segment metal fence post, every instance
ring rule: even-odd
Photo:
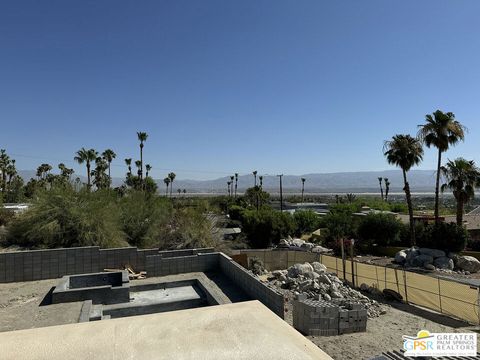
[[[403,271],[404,282],[405,292],[405,298],[407,305],[408,303],[408,296],[407,287],[408,289],[407,283],[407,279],[405,270],[401,270]]]
[[[438,282],[438,289],[439,299],[440,313],[443,313],[442,306],[442,302],[441,289],[440,280],[441,279],[437,278]]]

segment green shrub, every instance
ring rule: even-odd
[[[295,212],[293,216],[296,224],[296,228],[295,235],[300,236],[303,234],[310,233],[318,229],[320,225],[320,219],[318,215],[314,211],[310,210],[301,210]]]
[[[243,229],[250,243],[253,248],[265,248],[277,243],[282,238],[294,234],[296,227],[295,222],[291,214],[285,212],[281,212],[273,210],[262,209],[258,211],[254,210],[245,210],[242,214],[242,221]]]
[[[468,233],[464,227],[458,226],[454,223],[444,223],[442,222],[435,225],[429,225],[425,230],[425,235],[421,237],[417,238],[417,245],[421,247],[440,249],[448,252],[449,251],[456,252],[464,250],[468,239]]]
[[[5,226],[7,225],[14,219],[15,215],[14,211],[12,210],[7,209],[3,208],[1,204],[0,205],[0,226]]]
[[[400,220],[396,219],[394,215],[384,214],[378,213],[380,214],[370,214],[362,218],[359,224],[357,232],[360,241],[363,246],[369,247],[375,244],[379,246],[393,246],[401,244],[401,233],[404,226]]]
[[[171,202],[163,198],[139,191],[130,191],[120,200],[120,214],[121,228],[125,234],[129,245],[140,247],[147,247],[158,246],[158,235],[161,228],[166,226],[172,215],[172,209]]]
[[[38,191],[29,210],[15,218],[8,228],[7,243],[23,246],[43,248],[84,246],[114,247],[127,245],[124,234],[120,229],[119,210],[109,191],[91,193],[85,190],[76,192],[68,188],[53,188],[48,191]]]

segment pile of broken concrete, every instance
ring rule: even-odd
[[[285,239],[281,239],[278,244],[277,249],[281,249],[299,251],[310,251],[316,253],[332,253],[332,249],[329,249],[315,244],[310,242],[307,242],[301,239],[295,238],[289,238],[291,237]]]
[[[333,273],[329,273],[324,265],[318,262],[312,263],[296,264],[285,270],[277,270],[272,272],[269,278],[270,284],[280,289],[288,290],[295,295],[304,294],[310,299],[321,300],[328,301],[340,306],[352,302],[361,304],[366,308],[369,317],[376,317],[386,312],[378,302],[364,295],[343,282]]]
[[[466,275],[480,271],[480,261],[473,257],[469,256],[462,256],[451,252],[447,253],[441,250],[436,249],[412,247],[411,248],[399,251],[395,256],[395,262],[409,268],[423,268],[429,270],[440,270],[446,272],[451,272],[455,271]]]

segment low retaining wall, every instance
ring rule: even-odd
[[[167,251],[159,252],[159,248],[151,249],[139,249],[135,247],[104,249],[97,247],[79,247],[75,248],[66,248],[0,253],[0,283],[29,281],[56,278],[69,275],[100,272],[107,268],[120,268],[128,264],[138,271],[145,271],[147,266],[147,256],[158,255],[162,257],[169,257],[180,256],[185,253],[191,255],[199,253],[215,251],[211,248]]]
[[[218,253],[220,270],[228,277],[239,287],[252,298],[258,300],[283,319],[284,317],[284,300],[283,295],[265,285],[261,282],[256,277],[223,253]]]
[[[241,250],[240,254],[247,255],[249,264],[250,259],[255,257],[262,261],[265,268],[270,271],[285,269],[297,263],[314,262],[319,261],[320,255],[317,253],[299,251],[285,250],[279,250],[263,249],[261,250]]]

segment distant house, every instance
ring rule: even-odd
[[[30,204],[22,203],[5,203],[4,205],[3,203],[3,208],[15,212],[13,213],[18,214],[22,213],[28,209],[29,205]]]

